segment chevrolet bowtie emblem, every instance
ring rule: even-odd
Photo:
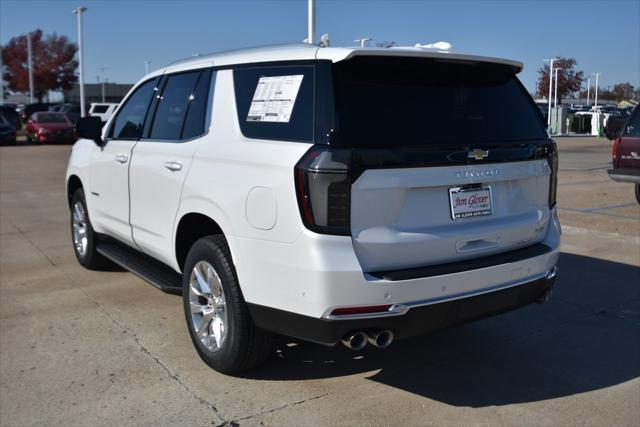
[[[485,159],[489,154],[489,150],[475,149],[468,152],[467,158],[471,159],[472,158],[476,160],[480,160]]]

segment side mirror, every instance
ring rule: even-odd
[[[101,146],[103,142],[101,137],[102,133],[102,120],[98,117],[94,117],[91,116],[87,117],[82,117],[77,120],[75,126],[75,131],[78,137],[80,138],[93,140],[98,146]]]

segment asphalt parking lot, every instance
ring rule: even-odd
[[[632,185],[609,181],[605,170],[610,162],[611,142],[592,138],[557,138],[560,154],[558,205],[564,230],[559,279],[552,299],[546,303],[416,339],[398,341],[385,351],[369,347],[359,353],[282,339],[266,366],[241,378],[226,377],[211,370],[199,360],[187,333],[179,297],[162,293],[131,274],[123,271],[93,272],[82,269],[75,260],[70,243],[63,176],[70,146],[0,146],[0,425],[219,425],[223,424],[258,425],[596,425],[635,426],[640,424],[640,208],[635,200]]]

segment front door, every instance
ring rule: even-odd
[[[145,253],[170,265],[174,264],[173,249],[173,228],[180,202],[183,185],[191,164],[192,158],[198,146],[205,141],[200,137],[205,133],[209,100],[209,89],[211,78],[211,69],[202,71],[198,70],[167,76],[155,110],[154,118],[147,135],[138,142],[134,149],[130,172],[131,212],[130,220],[135,242]]]
[[[128,98],[112,122],[105,136],[103,145],[94,149],[90,171],[90,193],[88,202],[92,218],[92,222],[98,231],[103,232],[128,244],[133,245],[132,234],[129,218],[130,205],[129,184],[129,170],[131,162],[133,148],[139,139],[151,101],[156,89],[157,79],[154,78],[138,86]]]

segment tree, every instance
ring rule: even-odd
[[[41,29],[31,32],[32,57],[34,84],[34,94],[40,102],[49,91],[62,89],[67,90],[78,80],[75,73],[79,63],[73,59],[78,49],[76,44],[70,42],[66,36],[58,36],[55,32],[44,37]],[[3,77],[8,84],[9,89],[15,92],[29,92],[27,39],[25,35],[13,37],[2,49],[2,58],[5,69]]]
[[[619,102],[623,100],[633,100],[639,98],[639,89],[634,88],[634,86],[629,83],[618,83],[620,84],[615,84],[611,90],[600,87],[598,91],[598,100],[616,101]],[[592,101],[594,100],[595,94],[595,87],[591,86],[590,95]],[[586,89],[580,92],[580,98],[586,98],[588,93]]]
[[[627,82],[628,83],[623,83],[615,84],[611,91],[617,101],[619,102],[623,100],[630,100],[634,98],[634,86]]]
[[[583,71],[576,71],[575,68],[577,61],[573,58],[558,57],[553,64],[554,69],[560,68],[557,73],[558,78],[557,87],[557,95],[559,100],[568,95],[572,95],[579,91],[584,80],[584,75]],[[538,71],[539,76],[537,86],[537,91],[539,96],[547,97],[549,93],[549,64],[545,63]],[[554,86],[551,90],[555,89],[555,71],[554,74]],[[555,95],[552,90],[552,97]]]

